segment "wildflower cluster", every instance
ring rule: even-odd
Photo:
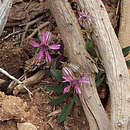
[[[80,87],[81,83],[89,83],[89,80],[86,79],[88,75],[85,73],[81,74],[79,70],[79,67],[75,65],[71,64],[65,64],[63,68],[62,67],[62,71],[60,70],[56,70],[52,68],[51,67],[50,71],[55,78],[56,78],[60,81],[61,81],[60,85],[46,85],[45,88],[47,88],[56,92],[60,94],[61,93],[63,94],[49,103],[52,105],[56,105],[59,104],[63,102],[69,97],[71,97],[71,99],[69,103],[65,106],[61,112],[61,113],[58,117],[58,122],[60,123],[64,121],[66,119],[70,112],[74,104],[74,103],[81,104],[81,103],[77,94],[81,94],[81,92]],[[41,61],[42,57],[45,56],[45,61],[47,62],[51,62],[51,55],[49,54],[49,50],[59,50],[60,48],[60,44],[51,44],[50,46],[51,40],[51,32],[43,32],[41,38],[41,42],[40,44],[32,40],[28,43],[32,46],[38,48],[40,48],[40,50],[38,53],[37,60],[40,61]],[[88,17],[84,16],[83,11],[82,13],[82,17],[80,17],[79,20],[83,19],[81,18],[83,17]],[[68,82],[64,84],[63,82]],[[72,90],[74,91],[69,91]]]

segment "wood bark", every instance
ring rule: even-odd
[[[121,47],[123,48],[129,46],[130,46],[130,0],[121,0],[121,4],[120,15],[121,13],[120,18],[120,24],[119,35],[118,35]],[[129,60],[130,60],[130,54],[124,59]],[[130,67],[129,69],[129,74],[130,72]]]
[[[84,39],[83,38],[81,34],[80,28],[76,18],[67,0],[47,0],[49,6],[51,11],[55,18],[60,31],[64,42],[65,49],[66,53],[67,51],[68,57],[71,63],[77,65],[81,67],[81,71],[84,72],[89,73],[89,75],[90,85],[86,84],[82,84],[81,89],[82,93],[80,96],[81,101],[87,118],[89,122],[90,130],[110,130],[111,128],[108,118],[103,108],[96,90],[95,79],[94,73],[96,70],[95,71],[95,66],[92,61],[91,58],[87,52],[84,45],[85,45]]]
[[[7,21],[7,19],[10,9],[12,5],[12,0],[4,0],[2,1],[0,0],[0,36],[4,28]]]
[[[118,37],[119,35],[119,40],[122,47],[126,47],[126,46],[130,45],[130,0],[121,0],[120,13],[121,14],[120,17],[120,27],[119,34]]]
[[[130,77],[128,71],[122,52],[120,45],[113,28],[110,22],[108,15],[104,6],[101,0],[77,0],[79,4],[82,9],[85,8],[88,12],[90,15],[90,20],[93,28],[93,32],[92,36],[94,40],[97,45],[103,60],[106,73],[110,90],[111,98],[111,105],[112,109],[111,110],[111,114],[112,130],[129,130],[130,128]]]

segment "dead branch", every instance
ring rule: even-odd
[[[111,130],[128,130],[128,128],[130,120],[130,101],[129,103],[130,97],[130,77],[128,71],[122,52],[119,42],[113,29],[109,19],[108,15],[104,6],[101,0],[96,1],[94,0],[76,0],[78,1],[81,8],[81,9],[85,8],[90,15],[90,20],[93,28],[94,28],[92,36],[93,36],[93,39],[97,45],[102,57],[104,64],[108,81],[109,89],[110,87],[111,99],[111,106],[112,108],[111,113],[111,117],[113,129]]]
[[[18,84],[17,82],[13,81],[8,85],[7,92],[10,94]],[[25,75],[23,75],[17,80],[23,81],[25,79]]]
[[[37,73],[30,77],[24,80],[23,82],[27,87],[31,87],[30,86],[40,82],[43,77],[45,74],[45,70],[41,70],[37,72]],[[20,84],[16,86],[13,91],[13,94],[16,95],[20,92],[23,92],[25,90],[21,84]]]
[[[17,79],[13,76],[11,75],[6,71],[1,68],[0,67],[0,72],[7,76],[11,79],[18,83],[19,84],[26,90],[27,90],[27,91],[31,96],[32,94],[28,88],[26,87],[24,83]]]
[[[105,112],[100,101],[99,97],[97,93],[95,82],[95,78],[94,74],[96,70],[97,71],[93,62],[93,61],[85,49],[85,43],[81,34],[79,25],[71,8],[70,5],[67,0],[48,0],[48,6],[49,6],[51,11],[54,16],[62,36],[62,38],[64,42],[65,47],[65,51],[67,52],[69,60],[74,64],[81,67],[82,71],[90,74],[89,78],[90,80],[90,85],[82,84],[81,88],[82,92],[82,93],[80,96],[85,113],[87,118],[89,122],[90,129],[93,130],[110,130],[111,128],[109,121]]]
[[[2,41],[3,41],[9,38],[14,35],[24,32],[24,30],[20,30],[9,34],[2,39]]]
[[[122,48],[129,46],[130,46],[130,1],[128,0],[121,0],[121,5],[120,14],[121,14],[120,18],[120,22],[119,37],[118,35],[120,43],[120,44]],[[130,60],[130,54],[124,59],[129,60]],[[130,67],[129,69],[129,74],[130,72]]]
[[[25,39],[26,35],[27,32],[29,27],[39,21],[44,17],[42,16],[28,23],[27,24],[25,28],[25,32],[23,34],[21,44],[22,45]]]
[[[121,14],[120,17],[120,25],[119,36],[119,40],[122,47],[126,47],[126,46],[130,45],[130,1],[128,0],[121,0],[120,13]]]
[[[0,86],[3,87],[1,85],[7,82],[5,81],[7,80],[0,79]]]
[[[4,0],[2,3],[0,0],[0,36],[4,28],[7,21],[7,19],[10,9],[12,5],[12,0]]]
[[[50,21],[49,23],[48,21],[44,23],[39,26],[38,28],[34,29],[34,30],[27,38],[27,39],[31,39],[38,31],[48,25],[49,25]]]

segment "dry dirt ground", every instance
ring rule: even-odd
[[[58,124],[57,121],[57,115],[60,113],[61,109],[66,103],[56,106],[52,106],[48,104],[52,99],[56,97],[55,93],[44,88],[45,84],[51,83],[55,83],[55,81],[49,74],[43,77],[41,81],[35,85],[31,85],[29,89],[33,94],[31,100],[27,93],[20,93],[15,97],[12,92],[13,90],[8,91],[8,85],[10,84],[11,80],[4,75],[0,73],[0,78],[6,81],[0,85],[0,89],[4,92],[0,92],[0,130],[18,130],[18,123],[29,122],[36,126],[38,130],[88,130],[89,127],[82,107],[75,105],[71,113],[65,122]],[[48,10],[44,1],[37,0],[33,0],[29,2],[25,0],[14,0],[12,8],[8,18],[8,21],[0,39],[0,67],[4,69],[17,78],[22,76],[26,68],[28,68],[31,66],[26,66],[28,61],[35,55],[36,50],[27,43],[31,39],[40,42],[40,40],[37,40],[40,32],[47,31],[51,31],[53,34],[52,39],[55,38],[57,42],[62,42],[59,31],[53,18],[49,10]],[[112,24],[116,31],[118,31],[118,15],[115,13],[118,12],[118,8],[116,6],[118,1],[114,0],[103,0],[105,6],[109,14]],[[62,60],[66,59],[63,55],[63,49],[57,54],[51,54],[57,61]],[[101,98],[104,97],[104,89],[98,89]],[[42,24],[48,22],[48,24],[39,30],[36,31]],[[76,0],[70,0],[72,7]],[[34,23],[27,29],[26,27],[33,21]],[[35,72],[30,72],[32,76]],[[25,36],[24,34],[25,30],[26,32]],[[56,63],[59,65],[60,67],[60,63]],[[36,35],[31,35],[33,33]],[[35,23],[34,21],[37,19]],[[29,61],[29,65],[31,64]]]

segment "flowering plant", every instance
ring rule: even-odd
[[[83,9],[77,13],[79,14],[78,20],[79,24],[83,27],[87,29],[90,28],[91,23],[90,25],[91,21],[90,23],[89,13],[86,13],[84,9]]]
[[[62,72],[63,70],[63,77],[62,78],[67,82],[69,82],[69,86],[68,84],[66,88],[65,86],[64,93],[70,92],[69,91],[71,87],[74,87],[74,91],[78,94],[81,94],[81,91],[79,85],[80,87],[80,83],[89,83],[89,80],[86,80],[86,77],[89,76],[85,73],[81,74],[81,76],[77,78],[73,75],[72,71],[67,67],[63,67]]]
[[[78,11],[79,15],[78,21],[85,20],[88,18],[88,15],[86,14],[84,8],[83,10],[79,12]]]
[[[46,85],[45,88],[47,88],[56,92],[57,94],[58,92],[58,97],[52,100],[49,104],[53,105],[57,105],[63,103],[66,99],[66,102],[68,102],[64,107],[61,112],[58,116],[58,122],[60,123],[66,120],[68,115],[69,115],[72,109],[74,104],[81,105],[80,98],[79,100],[78,94],[81,94],[80,85],[82,83],[89,83],[89,79],[88,81],[86,78],[88,75],[85,73],[81,74],[79,70],[79,67],[75,65],[70,63],[70,64],[63,63],[63,67],[61,72],[61,70],[53,69],[51,69],[52,76],[54,76],[57,80],[61,81],[59,85]],[[69,98],[69,103],[68,101]],[[59,95],[60,94],[62,95]]]
[[[38,61],[40,61],[42,59],[43,55],[44,52],[45,54],[45,61],[47,62],[51,62],[51,57],[48,50],[50,49],[55,50],[61,49],[60,48],[60,44],[56,44],[48,45],[50,43],[51,39],[51,32],[43,32],[42,34],[42,38],[41,42],[42,40],[41,44],[35,42],[35,41],[32,40],[28,43],[34,47],[39,47],[40,49],[39,53],[38,54]]]

